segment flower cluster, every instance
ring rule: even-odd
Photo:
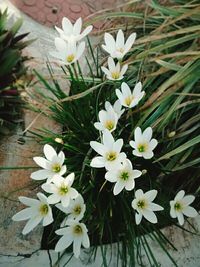
[[[41,186],[45,193],[48,193],[48,197],[42,193],[37,194],[38,199],[34,199],[25,197],[19,197],[20,202],[28,207],[14,215],[12,219],[15,221],[28,220],[22,232],[23,234],[27,234],[41,222],[45,227],[54,221],[52,213],[52,205],[64,213],[66,217],[61,224],[61,229],[57,230],[55,233],[62,236],[56,245],[55,250],[58,252],[63,250],[73,243],[73,250],[75,257],[79,257],[81,245],[89,249],[90,244],[87,232],[88,231],[84,223],[80,222],[83,218],[86,208],[83,198],[77,191],[76,189],[72,187],[75,177],[74,172],[64,177],[63,176],[67,170],[66,166],[64,164],[65,157],[63,152],[61,151],[57,154],[53,147],[47,144],[44,147],[44,152],[45,158],[41,157],[34,157],[34,160],[42,169],[31,174],[31,178],[35,180],[47,180]]]
[[[36,199],[25,197],[19,197],[20,202],[28,207],[13,216],[13,220],[18,221],[28,220],[22,232],[23,234],[27,234],[32,230],[40,223],[44,226],[51,224],[54,220],[52,211],[52,207],[61,211],[65,217],[61,224],[59,229],[54,232],[58,235],[61,236],[55,247],[55,251],[59,252],[73,244],[73,250],[75,257],[79,257],[81,246],[89,249],[90,243],[86,225],[82,222],[86,208],[83,197],[73,186],[76,174],[67,172],[67,168],[65,164],[65,155],[61,150],[58,154],[53,147],[47,144],[44,147],[44,157],[34,157],[33,159],[38,166],[43,168],[32,173],[31,178],[38,181],[44,181],[41,186],[43,193],[39,192]],[[104,109],[100,110],[98,114],[98,121],[94,123],[94,127],[99,131],[99,142],[95,141],[90,142],[91,148],[98,154],[91,160],[90,165],[93,168],[105,168],[105,180],[114,184],[113,189],[113,193],[115,196],[125,191],[131,192],[135,189],[138,179],[141,179],[142,171],[135,168],[131,160],[123,150],[124,145],[132,151],[133,157],[141,157],[145,160],[151,159],[154,155],[154,151],[158,143],[156,139],[152,138],[153,132],[151,127],[142,130],[139,126],[135,127],[134,132],[134,137],[127,145],[122,138],[116,139],[114,135],[118,126],[119,122],[124,115],[125,111],[129,111],[140,103],[144,97],[145,93],[142,88],[142,84],[140,81],[135,84],[134,88],[130,88],[126,82],[120,82],[120,88],[116,89],[114,97],[117,98],[113,104],[105,100]],[[73,25],[67,18],[63,18],[62,23],[62,29],[55,27],[61,37],[55,38],[55,45],[58,51],[50,53],[55,57],[63,64],[68,65],[72,64],[80,58],[84,51],[85,47],[85,42],[81,40],[92,30],[92,26],[88,26],[81,34],[82,22],[81,17]],[[131,34],[125,42],[123,30],[119,30],[115,40],[111,34],[105,32],[105,44],[101,47],[109,54],[108,61],[108,68],[102,66],[102,70],[106,75],[106,79],[114,81],[121,81],[125,78],[125,74],[128,69],[128,65],[123,63],[124,58],[131,48],[136,38],[136,33]],[[145,192],[140,188],[135,190],[133,199],[130,205],[135,212],[135,221],[137,225],[141,223],[143,217],[151,223],[157,223],[157,218],[154,212],[163,210],[163,207],[153,202],[157,195],[158,191],[153,189]],[[184,224],[184,215],[188,217],[196,217],[197,211],[189,205],[194,201],[195,197],[191,195],[186,195],[182,189],[176,196],[175,199],[170,201],[170,214],[172,218],[177,218],[180,225]],[[55,142],[63,144],[62,138],[56,138]]]
[[[120,89],[116,89],[115,93],[118,99],[113,106],[107,100],[105,104],[105,110],[100,110],[98,115],[99,121],[94,123],[94,127],[100,131],[100,136],[101,142],[91,141],[90,145],[94,151],[98,153],[98,156],[94,157],[89,165],[94,168],[105,168],[105,179],[114,184],[113,190],[113,194],[117,195],[124,190],[130,191],[135,188],[135,179],[140,177],[142,174],[141,170],[134,169],[132,164],[125,153],[121,151],[124,144],[123,139],[114,140],[113,133],[117,127],[118,122],[125,110],[124,108],[130,109],[138,105],[145,93],[142,89],[142,83],[138,81],[132,91],[127,83],[123,82],[122,81]],[[108,68],[102,66],[101,69],[106,74],[106,78],[113,81],[119,81],[123,79],[124,75],[128,68],[127,64],[121,66],[124,57],[131,48],[137,35],[134,33],[130,35],[125,43],[123,30],[119,30],[115,40],[111,34],[105,32],[105,45],[101,46],[106,52],[110,54],[108,58]],[[136,211],[135,216],[136,225],[140,223],[143,217],[151,223],[157,223],[157,218],[154,212],[164,210],[161,206],[152,202],[156,198],[158,191],[156,190],[151,190],[144,193],[142,189],[138,189],[135,193],[135,197],[132,202],[132,208]],[[142,157],[145,159],[151,159],[154,155],[154,150],[158,143],[156,139],[152,138],[153,131],[151,127],[146,128],[142,133],[141,127],[136,127],[134,134],[134,140],[130,140],[129,144],[133,149],[132,154],[137,157]],[[197,215],[197,213],[194,208],[187,206],[194,200],[194,196],[187,196],[183,198],[184,192],[180,191],[175,198],[175,200],[170,202],[171,208],[170,214],[172,218],[178,218],[179,223],[182,225],[184,221],[183,214],[189,217],[193,217]],[[118,63],[115,63],[114,59],[118,59]]]
[[[58,59],[61,64],[70,65],[76,62],[82,55],[85,49],[85,42],[81,40],[91,32],[93,28],[93,26],[88,26],[81,34],[82,24],[82,20],[81,18],[77,19],[73,26],[71,22],[68,18],[64,17],[62,20],[62,29],[55,27],[57,31],[60,35],[59,37],[55,38],[55,46],[57,50],[58,51],[53,51],[49,54],[54,57]]]

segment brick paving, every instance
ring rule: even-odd
[[[22,11],[40,23],[50,27],[56,25],[60,26],[62,18],[65,16],[69,18],[72,22],[73,21],[80,17],[85,18],[94,13],[103,9],[114,8],[118,4],[125,2],[127,0],[10,0],[14,5]],[[103,21],[94,23],[95,28],[98,29],[102,26]]]

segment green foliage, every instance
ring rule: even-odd
[[[18,34],[22,24],[22,18],[18,19],[9,29],[7,26],[8,18],[7,9],[3,12],[0,11],[0,75],[0,133],[7,133],[8,129],[12,129],[14,125],[13,123],[18,120],[19,106],[20,101],[17,90],[17,80],[21,77],[26,73],[26,68],[24,63],[28,58],[22,55],[22,50],[32,41],[26,41],[22,40],[29,34]]]
[[[122,137],[127,145],[132,136],[137,125],[144,129],[150,125],[154,130],[154,137],[159,141],[154,160],[145,160],[133,157],[130,148],[125,145],[123,150],[131,161],[136,169],[146,169],[147,173],[136,182],[136,188],[141,188],[145,191],[155,188],[160,192],[156,201],[166,209],[158,215],[159,224],[153,225],[144,221],[139,226],[135,225],[133,212],[130,205],[134,192],[123,192],[114,197],[112,191],[112,185],[104,179],[105,171],[100,169],[92,169],[89,165],[92,158],[95,154],[88,143],[92,140],[99,140],[99,134],[92,124],[98,120],[97,116],[100,109],[104,108],[105,99],[113,103],[116,99],[115,89],[119,87],[119,83],[107,81],[103,81],[100,68],[102,62],[97,62],[98,55],[89,46],[92,62],[87,61],[90,77],[85,79],[77,65],[72,68],[63,68],[64,75],[67,71],[70,75],[70,88],[69,97],[63,90],[54,76],[53,70],[49,67],[52,82],[48,82],[39,74],[37,74],[40,82],[51,94],[47,97],[40,85],[36,90],[37,94],[45,96],[50,105],[38,111],[53,117],[64,128],[61,136],[44,128],[34,134],[44,143],[49,143],[64,151],[66,155],[66,163],[69,172],[76,172],[75,187],[83,196],[86,201],[87,208],[85,222],[89,229],[90,238],[92,245],[101,245],[103,266],[109,266],[106,256],[106,251],[102,244],[118,242],[118,248],[119,266],[135,266],[136,262],[143,264],[141,251],[142,247],[151,266],[160,266],[149,244],[149,239],[155,240],[176,266],[178,266],[169,253],[166,244],[175,249],[159,229],[176,222],[169,218],[169,202],[179,190],[183,189],[188,193],[194,194],[197,198],[195,205],[198,210],[200,206],[199,202],[200,174],[199,170],[200,154],[200,114],[200,45],[199,41],[200,33],[200,7],[197,1],[174,1],[161,6],[158,1],[152,0],[147,9],[138,1],[130,6],[128,12],[124,11],[110,14],[106,13],[98,19],[115,17],[128,18],[128,25],[123,23],[120,18],[119,25],[115,23],[116,28],[128,28],[129,32],[137,31],[137,42],[125,60],[129,65],[126,81],[132,89],[137,81],[142,81],[146,95],[139,105],[120,119],[120,126],[114,133],[115,139]],[[51,235],[47,246],[53,246],[55,236]],[[63,139],[64,144],[55,143],[55,136]],[[91,252],[91,260],[95,254],[95,247]]]

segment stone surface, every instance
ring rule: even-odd
[[[45,0],[11,0],[13,4],[17,6],[21,10],[25,13],[30,16],[37,21],[47,26],[61,25],[61,21],[64,16],[68,17],[69,19],[73,21],[80,17],[81,17],[86,21],[88,16],[94,13],[103,9],[116,8],[117,5],[127,1],[125,0],[98,0],[100,1],[92,0]],[[95,23],[94,25],[96,29],[100,29],[104,22],[105,21],[101,21],[101,23]],[[41,7],[42,9],[42,16],[41,13]]]

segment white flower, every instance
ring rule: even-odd
[[[102,45],[102,48],[108,53],[109,53],[112,58],[116,58],[120,60],[124,57],[126,53],[130,50],[134,42],[136,37],[136,33],[132,33],[128,38],[126,42],[125,43],[124,36],[124,32],[123,34],[122,30],[119,30],[116,37],[116,41],[111,34],[107,33],[106,32],[104,36],[105,44],[106,45]]]
[[[107,172],[105,176],[105,179],[111,182],[115,183],[114,189],[113,191],[114,195],[116,195],[120,193],[124,188],[129,191],[133,190],[133,189],[135,186],[135,178],[137,178],[141,176],[142,174],[142,172],[138,170],[133,170],[131,161],[127,159],[123,162],[121,163],[117,169],[114,169]]]
[[[117,100],[116,100],[113,106],[112,106],[110,102],[106,101],[105,104],[105,109],[108,111],[110,107],[112,107],[117,115],[118,115],[118,119],[121,117],[125,110],[126,109],[122,109],[122,106],[119,99]]]
[[[142,98],[143,97],[145,92],[144,91],[140,91],[142,90],[142,86],[141,82],[138,82],[135,86],[132,92],[131,91],[129,86],[124,81],[121,86],[121,91],[118,89],[116,89],[116,94],[121,103],[121,105],[125,107],[132,108],[136,106]]]
[[[58,175],[59,176],[54,177],[54,180],[50,183],[46,183],[42,185],[42,189],[47,192],[52,194],[48,197],[48,203],[51,204],[59,203],[60,201],[63,207],[67,207],[69,204],[71,199],[73,199],[77,197],[78,196],[78,192],[73,188],[71,187],[74,181],[74,173],[71,173],[65,178],[62,177]]]
[[[152,137],[152,128],[150,127],[146,128],[142,134],[142,132],[140,127],[137,127],[135,130],[134,135],[135,141],[130,141],[130,145],[133,149],[134,147],[133,154],[133,155],[147,159],[148,159],[152,158],[154,154],[153,151],[157,145],[158,143],[156,139],[151,139]]]
[[[28,233],[34,228],[42,221],[43,226],[47,226],[53,222],[52,210],[47,201],[47,197],[43,194],[41,193],[37,193],[37,195],[38,199],[34,199],[26,197],[19,197],[20,202],[29,207],[22,210],[16,214],[12,217],[12,220],[17,221],[19,221],[28,220],[22,232],[24,235]]]
[[[43,151],[46,158],[40,157],[34,157],[33,159],[36,163],[38,165],[43,168],[43,170],[39,170],[31,174],[31,178],[35,180],[41,180],[48,179],[47,182],[50,182],[56,174],[57,175],[63,175],[66,171],[67,170],[66,165],[63,165],[65,158],[65,156],[63,152],[61,151],[57,154],[53,147],[47,144],[44,147]]]
[[[57,51],[55,52],[50,52],[50,55],[56,58],[60,61],[61,64],[69,65],[77,61],[82,55],[84,51],[85,47],[85,42],[81,42],[81,43],[77,45],[76,43],[66,43],[63,39],[59,38],[55,38],[55,44]]]
[[[128,65],[126,64],[122,66],[122,68],[120,67],[120,63],[118,62],[115,66],[115,63],[112,57],[109,57],[108,60],[108,69],[103,66],[101,67],[102,71],[106,74],[107,78],[107,79],[112,80],[122,80],[124,77],[124,75],[128,68]]]
[[[145,193],[140,189],[135,192],[135,198],[132,202],[132,206],[136,211],[135,218],[137,226],[141,222],[143,215],[145,219],[152,223],[157,223],[157,218],[154,212],[155,211],[160,211],[164,208],[159,205],[152,202],[155,198],[157,194],[157,190],[152,190],[148,191]]]
[[[185,195],[185,191],[183,190],[182,190],[178,192],[174,200],[170,201],[170,207],[171,205],[170,214],[172,218],[177,218],[180,225],[183,225],[184,223],[184,215],[188,217],[196,217],[198,214],[196,210],[193,207],[189,206],[194,200],[196,198],[192,195]]]
[[[99,143],[95,141],[90,141],[90,145],[97,153],[101,155],[93,158],[90,164],[91,167],[97,168],[101,168],[105,167],[108,170],[118,168],[119,164],[125,160],[126,158],[126,154],[122,152],[120,152],[123,145],[123,140],[121,139],[117,139],[119,140],[115,141],[111,133],[106,129],[103,133],[103,143]]]
[[[113,132],[116,128],[118,120],[118,116],[116,112],[114,110],[112,106],[111,106],[106,110],[101,110],[98,115],[99,119],[100,122],[98,122],[94,123],[95,128],[99,130],[100,131],[104,131],[106,129],[110,131],[111,132]]]
[[[61,29],[55,26],[56,29],[60,35],[60,37],[64,40],[68,42],[75,42],[79,41],[91,32],[93,28],[93,26],[91,25],[85,28],[85,29],[81,34],[82,24],[82,20],[81,18],[77,19],[74,25],[71,22],[68,18],[64,17],[62,20],[62,28],[64,29]]]
[[[64,207],[60,204],[57,204],[56,207],[66,214],[67,215],[68,215],[67,219],[80,221],[83,217],[86,209],[86,205],[84,203],[83,197],[79,194],[76,198],[71,200],[69,205],[68,207]],[[66,225],[66,219],[65,222],[61,225],[64,226]]]
[[[80,254],[80,249],[82,244],[85,248],[89,248],[90,247],[90,243],[89,238],[87,233],[88,231],[85,225],[85,224],[72,220],[71,222],[70,219],[67,223],[68,227],[63,228],[56,231],[56,234],[61,235],[63,235],[62,236],[57,243],[55,249],[56,252],[58,252],[62,251],[68,247],[73,243],[73,252],[75,257],[78,258]]]

